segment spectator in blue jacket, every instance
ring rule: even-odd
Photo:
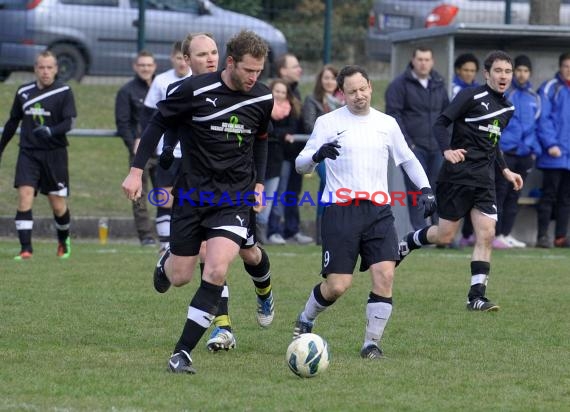
[[[479,70],[479,62],[476,56],[471,53],[465,53],[458,56],[454,62],[454,77],[452,83],[451,98],[453,99],[458,92],[463,89],[469,87],[475,87],[480,85],[476,80],[476,77]]]
[[[436,180],[443,161],[443,157],[436,138],[433,133],[433,126],[440,113],[449,105],[449,98],[442,76],[433,69],[434,65],[433,53],[431,49],[420,45],[414,50],[411,61],[405,71],[391,82],[385,93],[386,108],[385,112],[396,119],[409,146],[420,162],[429,180],[430,185],[435,192]],[[407,201],[411,224],[414,230],[418,230],[426,226],[423,207],[413,204],[413,196],[409,195]],[[407,192],[418,190],[404,172],[404,176]],[[432,223],[437,224],[437,218],[434,214],[432,218]]]
[[[537,167],[543,171],[543,194],[538,205],[538,222],[537,247],[548,248],[553,246],[547,234],[552,215],[556,221],[554,247],[570,247],[570,241],[567,236],[568,223],[570,212],[570,51],[559,55],[559,70],[554,78],[542,84],[539,90],[542,104],[542,109],[538,125],[538,135],[543,151],[541,156],[537,160]]]
[[[505,95],[515,105],[515,112],[501,136],[500,141],[500,147],[503,152],[506,163],[510,170],[521,175],[524,181],[532,168],[536,157],[541,154],[541,148],[536,133],[537,123],[541,110],[540,96],[533,90],[530,80],[532,65],[528,55],[519,55],[514,60],[514,77],[510,88]],[[498,217],[496,228],[496,236],[493,242],[493,248],[527,247],[525,243],[515,238],[510,234],[515,222],[518,211],[518,201],[521,192],[513,190],[513,185],[500,175],[496,174],[496,190]]]

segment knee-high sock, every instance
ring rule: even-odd
[[[392,313],[392,297],[384,297],[370,292],[366,308],[366,315],[367,321],[363,347],[366,347],[372,344],[379,346],[379,342],[383,336],[384,330]]]
[[[333,301],[329,301],[324,298],[320,289],[321,285],[319,282],[313,289],[306,303],[304,310],[301,314],[301,320],[306,321],[313,322],[319,314],[325,310],[335,302]]]
[[[187,319],[180,338],[175,347],[174,353],[185,349],[189,354],[195,347],[205,332],[211,324],[217,311],[223,288],[223,286],[219,286],[206,282],[202,280],[200,286],[196,292],[189,306],[188,310]]]
[[[31,209],[27,211],[17,211],[15,218],[15,224],[18,234],[19,239],[21,246],[21,251],[26,251],[33,252],[32,242],[32,238],[33,220],[32,210]]]
[[[250,276],[254,284],[256,293],[260,297],[258,298],[264,299],[268,298],[271,293],[271,279],[270,264],[268,256],[263,248],[260,247],[262,257],[260,261],[257,265],[253,266],[248,264],[244,262],[244,267],[247,272]]]
[[[488,282],[488,278],[490,271],[490,262],[480,261],[471,261],[471,286],[468,295],[468,300],[470,301],[478,297],[484,297],[486,292],[486,287]]]
[[[57,232],[58,243],[64,244],[69,236],[70,220],[70,212],[68,207],[65,213],[59,217],[54,214],[55,225]]]
[[[214,326],[231,331],[232,329],[231,324],[231,320],[229,314],[229,288],[225,282],[217,312],[214,321]]]
[[[171,209],[172,208],[157,207],[156,220],[156,229],[159,239],[162,248],[166,248],[169,246],[170,236]]]

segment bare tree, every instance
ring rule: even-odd
[[[560,25],[560,10],[561,0],[530,0],[530,9],[529,24],[534,25]]]

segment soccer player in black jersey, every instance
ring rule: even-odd
[[[69,193],[69,181],[67,148],[68,142],[66,134],[72,127],[76,112],[73,94],[70,87],[56,79],[57,69],[57,60],[51,52],[46,51],[37,55],[34,67],[36,80],[23,85],[17,90],[11,110],[9,119],[6,123],[0,141],[0,157],[6,146],[14,135],[21,120],[20,139],[14,186],[18,191],[18,204],[15,220],[22,251],[14,258],[18,260],[31,259],[33,254],[32,239],[33,217],[32,210],[34,199],[38,191],[47,196],[54,215],[58,241],[57,256],[63,259],[69,258],[71,251],[69,234],[70,214],[66,200]]]
[[[211,323],[218,309],[229,265],[238,254],[242,243],[246,239],[252,204],[261,201],[267,151],[267,133],[273,102],[271,91],[257,80],[263,69],[268,50],[267,44],[253,32],[243,30],[227,43],[226,66],[223,71],[190,77],[171,90],[166,99],[158,103],[159,111],[153,118],[144,132],[130,172],[123,183],[123,190],[129,199],[140,198],[142,168],[166,129],[178,126],[182,152],[182,173],[175,186],[171,233],[171,249],[159,261],[156,273],[172,285],[182,286],[191,280],[202,240],[207,240],[206,259],[202,281],[189,306],[186,323],[168,364],[169,371],[176,373],[195,373],[190,354]]]
[[[485,295],[490,269],[491,254],[497,216],[495,185],[495,164],[496,162],[504,177],[513,184],[515,190],[520,190],[524,184],[521,176],[508,169],[498,143],[502,133],[513,113],[514,107],[504,95],[511,83],[513,74],[513,65],[510,56],[502,51],[493,51],[485,58],[484,65],[485,85],[462,90],[438,118],[434,126],[445,161],[439,175],[436,196],[440,218],[438,226],[430,226],[408,234],[400,244],[400,253],[403,258],[412,250],[428,244],[448,244],[453,240],[463,217],[470,214],[475,232],[476,241],[471,261],[471,284],[468,294],[467,309],[477,311],[498,311],[499,306],[489,301]],[[448,127],[453,123],[453,133],[449,140]]]

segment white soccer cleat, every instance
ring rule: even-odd
[[[236,348],[236,341],[234,335],[228,330],[217,327],[212,331],[210,338],[207,342],[207,347],[209,351],[216,352],[222,350],[227,350]]]

